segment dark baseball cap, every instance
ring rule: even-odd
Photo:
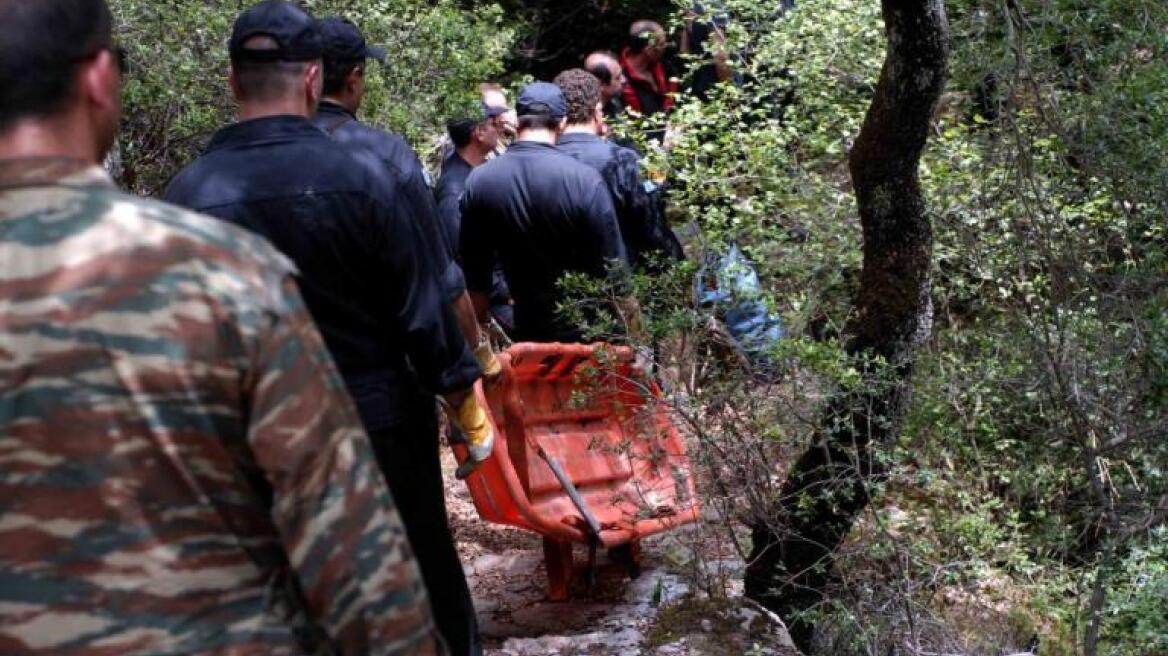
[[[236,20],[229,44],[230,57],[233,61],[304,62],[323,58],[323,42],[318,25],[309,13],[297,5],[281,0],[265,0],[244,11]],[[276,49],[249,49],[242,46],[253,37],[268,37],[276,43]]]
[[[555,118],[562,118],[567,115],[567,105],[561,89],[557,85],[547,82],[535,82],[527,86],[521,91],[516,106],[518,116],[539,115],[545,115]]]
[[[448,133],[456,145],[468,141],[470,133],[479,125],[487,121],[510,111],[508,107],[493,105],[482,103],[480,107],[480,112],[479,116],[454,119],[447,122]]]
[[[332,16],[324,18],[319,21],[319,28],[322,35],[324,47],[324,59],[332,61],[355,61],[371,59],[384,63],[388,52],[384,48],[368,45],[364,36],[358,27],[351,21],[342,17]]]
[[[509,107],[498,105],[489,105],[485,103],[481,103],[481,114],[483,119],[491,119],[511,111]]]

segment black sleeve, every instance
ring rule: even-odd
[[[466,285],[462,270],[455,260],[455,248],[440,219],[433,195],[425,180],[419,163],[414,171],[409,173],[404,183],[409,199],[409,204],[416,223],[423,229],[423,237],[427,244],[427,249],[434,261],[447,301],[452,302],[466,291]]]
[[[461,195],[460,191],[452,186],[439,185],[436,197],[436,204],[438,221],[450,251],[450,258],[460,261],[459,245],[460,241],[461,209],[460,205]]]
[[[438,201],[439,214],[443,224],[449,232],[455,236],[453,241],[456,245],[460,243],[459,235],[461,231],[462,220],[461,215],[462,186],[448,188],[446,187],[439,188]],[[506,304],[511,298],[509,288],[501,268],[496,264],[493,269],[492,282],[489,298],[492,305],[499,305]],[[461,263],[462,257],[460,250],[456,248],[457,257]]]
[[[591,242],[596,245],[596,251],[606,267],[606,271],[594,271],[593,275],[615,274],[622,277],[627,272],[629,263],[625,246],[610,193],[598,174],[588,169],[589,176],[584,179],[584,203],[582,208],[584,223]]]
[[[496,257],[496,247],[493,241],[494,231],[490,230],[487,217],[474,199],[472,194],[469,190],[463,194],[460,204],[461,216],[460,239],[460,253],[468,291],[488,294],[493,289],[493,274]]]
[[[186,208],[192,208],[192,195],[187,180],[193,165],[190,165],[179,172],[168,184],[162,197],[164,201],[170,204]]]
[[[650,204],[646,193],[641,184],[637,161],[631,152],[615,147],[612,152],[613,156],[603,170],[605,181],[613,195],[614,207],[627,250],[628,259],[633,263],[638,263],[640,258],[649,248],[648,232]]]
[[[392,319],[398,333],[394,338],[399,339],[423,385],[433,393],[444,394],[469,388],[481,374],[481,370],[459,327],[440,279],[446,262],[434,262],[433,234],[408,213],[414,202],[394,202],[390,199],[380,199],[374,203],[375,229],[381,233],[376,245],[371,241],[384,273],[385,284],[392,301]],[[409,193],[398,184],[399,195]]]
[[[444,277],[444,286],[452,302],[467,291],[467,283],[460,263],[460,256],[458,246],[459,240],[460,210],[457,197],[449,194],[443,194],[438,197],[435,207],[435,221],[439,228],[447,261],[447,273]]]
[[[650,253],[659,252],[677,259],[684,259],[684,253],[677,238],[666,223],[660,202],[659,194],[649,194],[640,173],[638,158],[634,152],[625,148],[614,147],[614,156],[606,169],[607,181],[614,192],[614,199],[622,233],[626,241],[630,262],[641,266]]]

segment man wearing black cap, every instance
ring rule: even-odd
[[[432,254],[435,245],[413,216],[410,192],[366,151],[341,147],[309,121],[321,97],[323,41],[316,20],[296,5],[278,0],[267,0],[242,13],[235,23],[229,46],[231,59],[230,84],[239,106],[240,122],[216,133],[203,156],[177,175],[167,191],[167,199],[261,233],[296,263],[304,298],[335,359],[373,443],[375,453],[394,496],[429,588],[435,561],[446,575],[431,592],[436,610],[445,608],[438,597],[447,587],[444,580],[464,581],[462,571],[446,524],[432,394],[444,395],[472,444],[472,456],[484,460],[494,439],[484,412],[468,392],[482,371],[461,333],[441,287]]]
[[[471,172],[463,195],[460,251],[469,289],[480,319],[487,314],[492,272],[496,258],[502,264],[515,304],[515,339],[542,342],[579,342],[583,337],[580,327],[567,324],[555,310],[564,297],[556,284],[567,273],[582,273],[596,278],[623,274],[628,264],[613,205],[602,179],[595,171],[556,150],[555,144],[566,123],[566,103],[557,86],[539,81],[525,88],[518,99],[519,137],[506,153]]]
[[[426,232],[434,249],[428,255],[433,268],[439,272],[445,299],[456,312],[465,341],[479,345],[479,330],[461,269],[456,262],[456,235],[444,230],[438,216],[435,201],[419,159],[403,137],[367,125],[356,119],[365,93],[365,67],[370,59],[384,63],[386,50],[369,45],[357,25],[342,17],[325,17],[318,22],[323,42],[323,97],[312,123],[346,148],[363,150],[362,160],[381,169],[380,173],[393,180],[407,214],[419,229]],[[411,414],[433,416],[434,406],[421,403],[402,408],[403,421],[432,431],[431,450],[424,458],[397,458],[415,467],[411,491],[396,493],[405,498],[402,511],[434,604],[436,620],[454,655],[481,653],[473,603],[448,524],[437,447],[439,429],[437,423],[422,417],[405,420]],[[488,344],[474,351],[483,358],[480,364],[488,371],[498,366]]]
[[[500,142],[501,130],[498,118],[512,111],[505,106],[482,104],[479,118],[465,118],[448,122],[447,129],[453,148],[450,154],[443,160],[441,174],[435,191],[439,216],[445,232],[457,250],[461,225],[460,201],[466,186],[466,181],[473,169],[483,164],[495,153]],[[509,333],[514,327],[514,316],[510,294],[501,268],[496,267],[490,298],[490,315]]]
[[[398,178],[407,191],[412,213],[419,225],[428,232],[438,248],[433,256],[449,301],[453,305],[466,339],[478,343],[478,331],[462,272],[456,262],[456,237],[445,232],[437,217],[426,173],[416,154],[403,137],[364,124],[356,118],[365,94],[365,69],[369,58],[384,63],[386,53],[383,48],[368,45],[364,36],[356,25],[343,17],[326,17],[319,21],[324,47],[324,65],[323,98],[313,119],[314,124],[339,142],[370,151],[392,177]]]

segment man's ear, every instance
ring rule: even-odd
[[[74,91],[78,100],[78,106],[82,106],[92,129],[92,144],[94,162],[100,162],[115,144],[121,116],[121,80],[116,55],[107,49],[99,52],[91,59],[85,62],[79,70],[75,81]]]
[[[115,55],[110,50],[102,50],[91,60],[86,63],[79,77],[79,90],[88,103],[103,111],[118,111],[120,107],[120,75]]]
[[[239,84],[238,77],[233,66],[229,65],[227,77],[228,77],[228,82],[233,98],[238,102],[243,100],[241,88]]]
[[[363,91],[364,77],[364,66],[355,66],[348,74],[346,78],[346,89],[350,95],[356,95]]]
[[[305,97],[310,109],[314,111],[321,99],[323,88],[322,68],[321,63],[319,61],[309,63],[305,69],[304,75]]]

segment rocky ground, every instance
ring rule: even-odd
[[[488,656],[661,656],[795,653],[778,620],[742,600],[740,580],[741,560],[699,525],[644,541],[641,575],[633,581],[624,567],[599,557],[595,583],[590,587],[577,580],[569,602],[548,601],[541,542],[536,534],[487,523],[478,518],[466,487],[453,479],[454,460],[447,449],[444,454],[450,519],[474,597]],[[576,560],[585,561],[585,549],[580,546]],[[704,593],[717,589],[716,602]]]

